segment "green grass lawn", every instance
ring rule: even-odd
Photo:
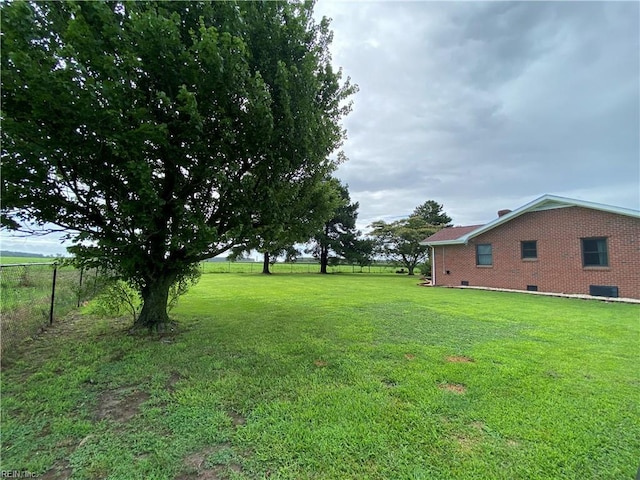
[[[633,479],[640,459],[639,371],[640,307],[632,305],[497,292],[417,287],[418,277],[354,274],[284,274],[269,276],[230,273],[205,275],[171,314],[180,322],[176,332],[153,337],[127,334],[124,322],[96,318],[88,313],[74,316],[29,344],[2,373],[2,470],[27,470],[54,478],[175,479]]]

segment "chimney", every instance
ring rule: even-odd
[[[501,217],[511,212],[511,210],[509,209],[502,209],[504,210],[500,210],[496,213],[498,213],[498,217]]]

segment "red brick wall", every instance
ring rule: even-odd
[[[640,298],[640,219],[626,216],[578,207],[562,208],[526,213],[471,240],[468,245],[436,246],[434,258],[435,280],[436,285],[460,286],[462,281],[468,281],[470,286],[480,286],[526,290],[528,285],[536,285],[539,291],[560,293],[589,294],[589,285],[618,286],[620,297]],[[607,237],[609,267],[583,267],[581,238]],[[492,243],[493,266],[476,266],[476,244]],[[537,240],[537,260],[525,260],[521,259],[521,242]]]

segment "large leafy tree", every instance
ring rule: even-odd
[[[442,228],[451,226],[452,219],[443,210],[444,206],[433,200],[427,200],[426,202],[416,207],[411,216],[414,217],[418,217],[422,219],[427,223],[433,226]]]
[[[407,268],[409,275],[414,275],[414,268],[428,257],[428,247],[421,245],[418,243],[437,231],[437,228],[427,223],[422,218],[412,216],[407,219],[403,219],[388,223],[381,220],[374,222],[371,226],[372,230],[369,234],[376,238],[378,245],[378,253],[385,257],[389,260],[399,265]]]
[[[377,241],[378,253],[397,264],[406,268],[409,275],[414,275],[415,267],[427,259],[429,254],[429,247],[420,244],[420,242],[437,231],[450,224],[451,219],[443,210],[443,206],[432,200],[429,200],[416,208],[412,214],[407,218],[388,223],[381,220],[375,222],[371,225],[372,229],[370,233]]]
[[[279,222],[299,190],[316,186],[334,167],[330,154],[341,145],[344,135],[339,121],[351,108],[345,101],[356,89],[331,68],[328,48],[332,36],[326,19],[317,24],[312,17],[313,3],[261,2],[35,2],[10,1],[0,5],[2,37],[2,224],[14,229],[25,222],[50,223],[74,232],[74,252],[80,261],[103,265],[138,287],[144,301],[136,326],[159,327],[167,323],[167,295],[171,285],[188,275],[198,261],[221,253]]]
[[[335,205],[332,216],[315,232],[310,241],[310,247],[307,251],[320,261],[320,272],[326,274],[329,261],[343,259],[350,261],[362,261],[366,246],[359,241],[360,232],[356,229],[357,211],[359,207],[359,202],[352,203],[347,186],[341,184],[337,178],[331,178],[326,181],[327,188],[335,194]]]

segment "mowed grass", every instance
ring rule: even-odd
[[[394,275],[206,274],[172,313],[180,325],[172,335],[128,336],[124,323],[77,315],[34,342],[2,374],[2,470],[25,470],[60,478],[169,479],[205,478],[258,479],[633,479],[640,455],[639,374],[640,310],[639,306],[508,293],[417,287],[418,278]]]

